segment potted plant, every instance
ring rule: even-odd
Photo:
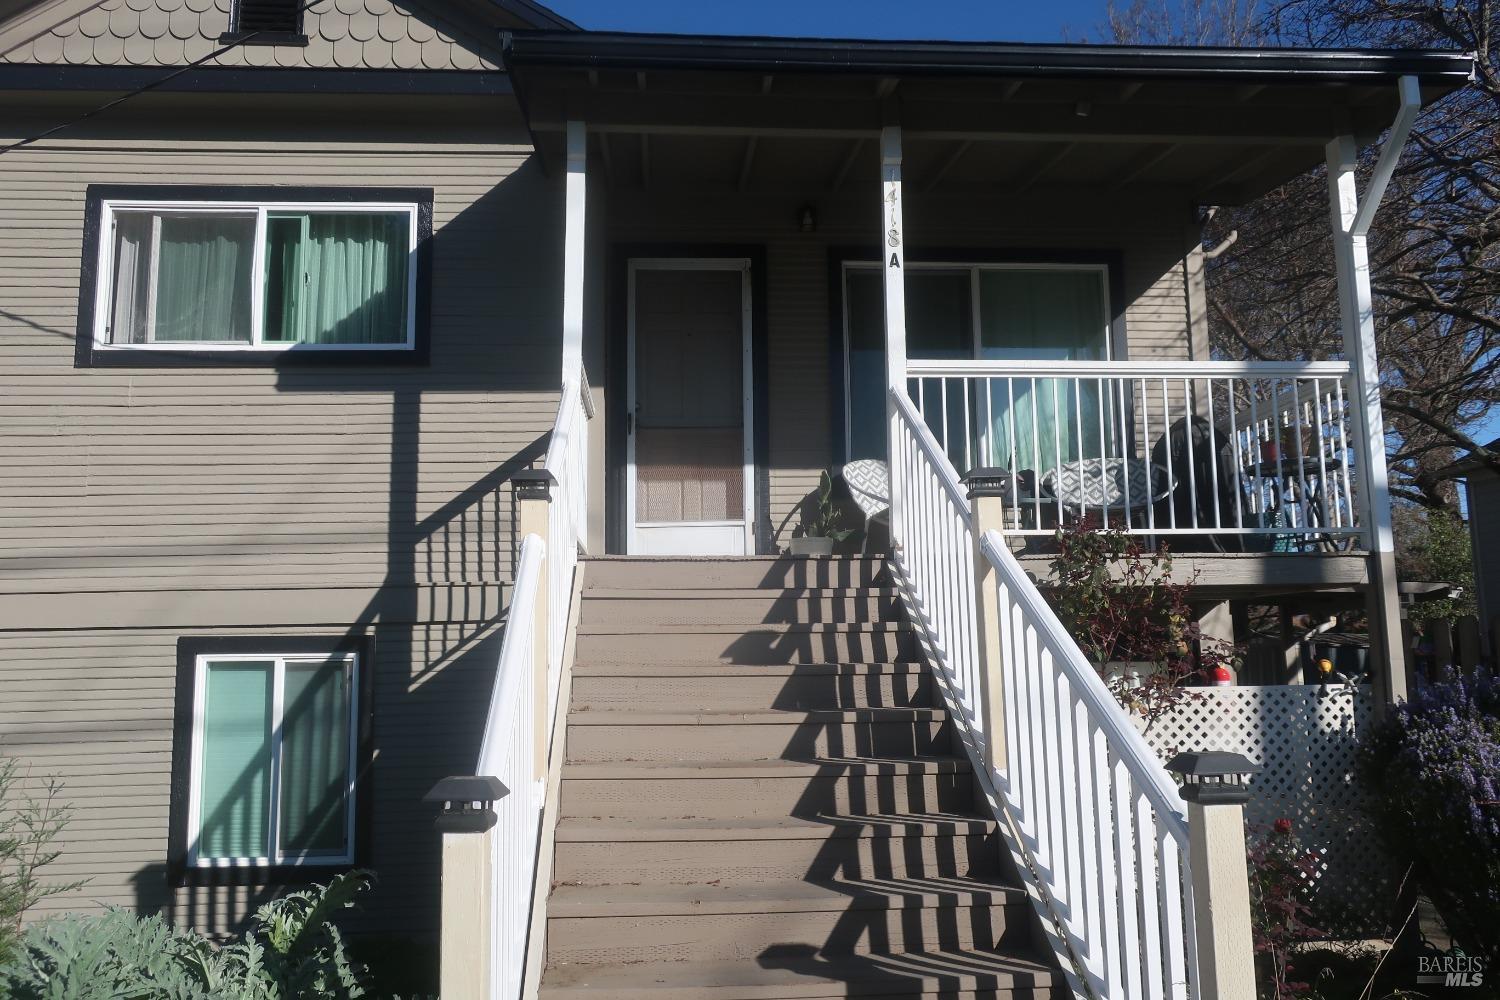
[[[1299,444],[1303,443],[1302,427],[1299,421],[1274,428],[1273,437],[1262,440],[1260,446],[1262,463],[1275,463],[1287,459],[1295,459],[1298,455]]]
[[[820,476],[819,490],[810,516],[802,522],[800,535],[790,540],[790,554],[800,556],[827,556],[832,554],[834,543],[842,541],[853,534],[853,530],[837,527],[842,515],[833,502],[833,485],[831,477],[827,471],[823,471]]]

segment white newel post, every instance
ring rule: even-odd
[[[493,952],[494,870],[496,820],[493,803],[510,793],[493,775],[443,778],[423,799],[442,806],[436,825],[441,837],[440,995],[447,1000],[486,1000],[490,995],[496,957]]]
[[[1352,136],[1342,136],[1329,143],[1326,151],[1343,344],[1354,382],[1351,404],[1355,439],[1358,443],[1358,474],[1370,554],[1369,614],[1382,698],[1387,704],[1407,697],[1407,672],[1396,580],[1390,496],[1367,240],[1368,230],[1420,105],[1420,93],[1416,78],[1404,77],[1400,83],[1401,107],[1363,200],[1359,197],[1356,179],[1358,148]]]
[[[562,382],[578,381],[583,368],[584,291],[586,198],[587,134],[586,123],[579,121],[568,121],[566,127],[566,196],[562,365]]]
[[[533,690],[534,736],[533,779],[545,782],[548,768],[548,744],[551,728],[549,716],[549,644],[548,611],[549,600],[548,577],[551,559],[542,559],[535,601],[533,651],[534,686]],[[517,506],[516,538],[523,539],[534,533],[543,541],[545,552],[551,552],[549,536],[551,489],[556,477],[551,472],[544,470],[523,470],[512,475],[512,486]]]
[[[1249,800],[1248,778],[1261,770],[1241,754],[1221,751],[1178,753],[1165,767],[1183,776],[1181,794],[1187,805],[1193,918],[1198,971],[1197,996],[1219,1000],[1257,1000],[1245,830],[1244,806]]]
[[[903,476],[898,445],[900,417],[889,394],[894,391],[906,392],[906,367],[907,361],[904,280],[904,241],[902,191],[902,139],[900,126],[887,126],[882,129],[880,142],[882,189],[882,250],[886,347],[886,365],[888,446],[893,532],[898,524]]]
[[[982,707],[980,718],[983,726],[983,755],[991,780],[1008,769],[1003,663],[1005,626],[998,588],[999,576],[992,561],[982,551],[985,532],[992,530],[1004,533],[1007,502],[1013,494],[1013,480],[1008,469],[986,467],[970,470],[964,478],[971,507],[974,569],[976,649]]]

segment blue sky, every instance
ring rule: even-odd
[[[1068,28],[1075,38],[1092,32],[1103,17],[1105,0],[928,0],[914,4],[911,0],[757,0],[751,3],[733,3],[725,0],[558,0],[546,5],[587,29],[700,33],[752,34],[832,37],[1022,41],[1059,41]]]

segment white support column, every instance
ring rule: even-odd
[[[887,126],[882,129],[880,146],[882,187],[882,249],[885,319],[888,446],[893,528],[896,523],[895,513],[902,474],[897,466],[898,416],[889,390],[906,391],[906,342],[904,274],[904,247],[902,173],[902,140],[900,126]]]
[[[1376,674],[1383,687],[1381,694],[1387,704],[1407,696],[1407,680],[1395,567],[1390,494],[1367,241],[1356,220],[1362,216],[1356,181],[1358,149],[1352,136],[1341,136],[1327,145],[1327,159],[1344,352],[1351,365],[1354,382],[1351,404],[1353,440],[1359,443],[1356,464],[1370,554],[1369,610],[1372,649],[1377,659]]]
[[[566,127],[567,152],[562,362],[562,381],[576,380],[583,367],[584,296],[587,144],[586,123],[579,121],[568,121]]]

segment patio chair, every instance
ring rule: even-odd
[[[1174,486],[1164,467],[1139,459],[1091,458],[1050,469],[1043,474],[1040,484],[1042,494],[1061,504],[1066,519],[1077,522],[1093,511],[1100,512],[1102,522],[1106,513],[1123,512],[1128,520],[1171,494]]]
[[[890,478],[887,463],[877,459],[862,459],[843,464],[840,472],[854,502],[864,516],[865,537],[862,546],[862,552],[868,549],[870,523],[883,515],[888,515],[890,504]]]

